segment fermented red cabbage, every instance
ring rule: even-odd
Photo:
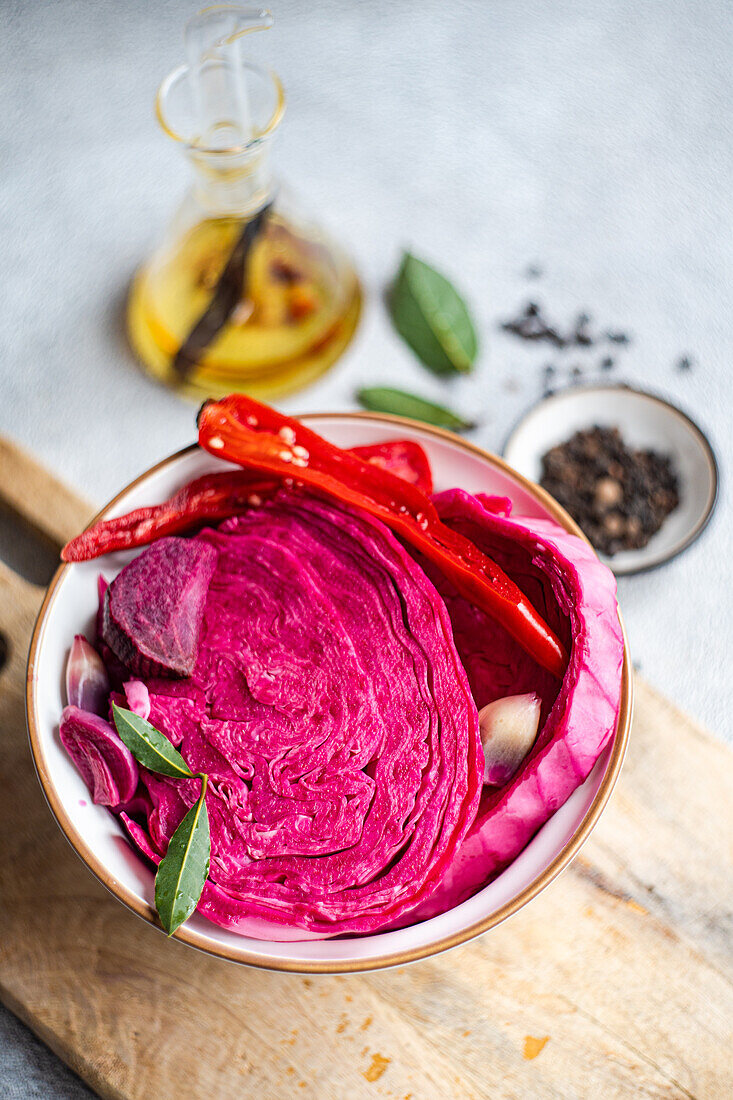
[[[520,769],[503,789],[485,787],[474,823],[437,891],[411,915],[414,921],[442,912],[470,896],[517,856],[534,834],[584,780],[615,731],[619,706],[623,652],[623,637],[617,611],[613,573],[602,564],[588,544],[551,521],[511,515],[492,498],[475,498],[461,490],[451,490],[434,497],[441,518],[490,555],[522,589],[570,651],[569,664],[561,685],[541,669],[496,622],[468,603],[429,565],[425,566],[445,600],[453,624],[455,641],[479,708],[499,697],[535,691],[543,703],[538,738]]]
[[[441,913],[473,894],[506,866],[588,774],[616,727],[624,649],[612,576],[585,543],[550,521],[511,515],[511,500],[450,491],[434,497],[440,516],[491,556],[514,579],[571,654],[562,683],[544,670],[492,619],[462,598],[435,567],[404,547],[382,523],[347,507],[284,488],[274,498],[189,539],[163,538],[133,560],[104,593],[104,643],[98,645],[116,688],[109,701],[137,710],[177,746],[193,771],[208,773],[207,807],[211,830],[211,870],[197,909],[205,916],[244,935],[277,940],[298,940],[395,928]],[[117,811],[132,841],[146,858],[158,864],[175,829],[198,797],[201,781],[168,779],[114,757],[123,744],[108,724],[92,715],[81,721],[66,708],[61,737],[96,796]],[[486,785],[477,710],[500,698],[522,695],[538,698],[541,716],[536,740],[513,776],[501,786]]]
[[[218,551],[206,603],[196,665],[188,680],[148,679],[151,722],[177,744],[192,770],[209,774],[207,802],[212,843],[210,878],[198,908],[212,920],[245,932],[279,939],[373,931],[410,910],[436,887],[475,815],[481,782],[477,711],[453,643],[445,604],[405,550],[382,524],[341,506],[283,492],[275,500],[197,536],[194,541]],[[143,842],[160,854],[198,793],[198,781],[171,780],[141,772],[153,804]]]

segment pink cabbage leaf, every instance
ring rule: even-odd
[[[536,691],[542,702],[539,736],[521,768],[503,789],[484,788],[477,816],[439,888],[411,916],[412,920],[425,918],[447,910],[472,895],[515,858],[534,835],[588,775],[616,729],[620,697],[623,637],[617,611],[615,578],[586,542],[549,520],[508,515],[461,490],[449,490],[433,498],[444,521],[467,536],[495,559],[525,592],[570,650],[569,664],[562,685],[537,666],[499,625],[462,599],[442,577],[426,566],[445,600],[453,624],[455,641],[479,708],[504,696]]]

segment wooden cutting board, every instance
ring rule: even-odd
[[[581,1097],[728,1097],[733,1095],[733,967],[731,963],[731,903],[733,899],[733,754],[641,681],[636,683],[636,711],[627,760],[612,800],[591,838],[571,867],[526,908],[476,942],[426,962],[362,977],[302,977],[254,971],[207,957],[166,938],[127,911],[99,885],[74,854],[50,815],[33,770],[25,727],[23,695],[26,650],[42,591],[3,567],[0,571],[0,627],[9,651],[0,679],[0,997],[104,1098],[308,1098]],[[57,546],[83,526],[91,509],[15,448],[0,441],[0,497],[10,510]]]

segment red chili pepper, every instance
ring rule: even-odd
[[[496,564],[467,539],[442,523],[430,499],[417,487],[347,451],[334,446],[297,421],[242,395],[231,395],[217,402],[205,402],[199,414],[199,444],[212,454],[245,467],[274,475],[290,483],[308,486],[365,511],[380,519],[438,566],[463,596],[493,616],[541,666],[560,679],[568,661],[563,645],[514,582]]]
[[[421,445],[411,440],[397,440],[371,445],[351,448],[351,452],[366,461],[388,471],[419,488],[429,497],[433,491],[432,474],[428,458]]]
[[[138,509],[123,516],[98,522],[68,543],[62,550],[62,560],[69,562],[86,561],[112,551],[137,547],[151,542],[163,536],[183,533],[206,523],[226,518],[256,503],[252,498],[269,494],[279,487],[276,479],[264,480],[254,472],[239,470],[229,470],[203,476],[190,482],[163,504]]]
[[[184,533],[197,528],[208,522],[215,522],[245,510],[258,502],[257,498],[268,496],[278,488],[279,479],[264,480],[254,471],[228,470],[203,476],[187,484],[163,504],[139,509],[114,519],[100,521],[69,542],[62,551],[62,560],[69,562],[85,561],[113,551],[139,547],[164,536]],[[355,449],[362,458],[432,491],[432,480],[428,459],[420,445],[409,441],[394,441]]]

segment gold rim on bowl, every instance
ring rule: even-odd
[[[261,969],[306,974],[314,973],[333,974],[363,972],[401,965],[438,954],[471,940],[506,920],[546,888],[574,858],[594,827],[610,796],[619,774],[628,744],[633,705],[632,674],[626,635],[620,618],[624,642],[624,655],[619,713],[609,761],[598,791],[571,839],[540,875],[514,898],[486,917],[461,930],[429,944],[393,952],[371,959],[351,961],[264,959],[256,951],[232,949],[229,945],[211,942],[205,934],[182,925],[175,934],[175,938],[208,954]],[[71,821],[52,782],[38,729],[36,697],[36,667],[48,617],[62,578],[71,565],[64,563],[56,571],[42,603],[32,636],[27,669],[26,713],[33,760],[42,789],[57,823],[76,853],[100,882],[129,909],[162,932],[155,910],[112,877]],[[358,413],[310,413],[299,418],[307,422],[333,418],[374,421],[399,425],[409,431],[424,432],[479,457],[490,465],[513,478],[548,510],[561,526],[573,534],[584,537],[578,526],[565,511],[547,492],[518,473],[500,458],[445,430],[392,414]],[[137,477],[111,499],[89,523],[95,523],[126,494],[151,475],[199,448],[193,444],[162,460]]]

